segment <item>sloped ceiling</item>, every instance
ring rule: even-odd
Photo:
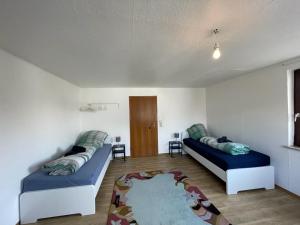
[[[300,0],[159,0],[21,0],[0,0],[0,47],[7,51],[59,76],[81,87],[203,87],[238,75],[254,69],[268,65],[300,55]],[[211,58],[214,42],[210,31],[218,27],[221,31],[217,38],[221,46],[222,56],[217,62]]]

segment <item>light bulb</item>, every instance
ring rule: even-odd
[[[218,45],[217,47],[217,43],[214,48],[213,57],[215,59],[219,59],[221,55],[220,49]]]

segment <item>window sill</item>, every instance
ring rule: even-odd
[[[286,148],[292,149],[293,150],[300,151],[300,147],[296,146],[283,146]]]

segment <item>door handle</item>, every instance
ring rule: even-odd
[[[300,116],[300,113],[296,113],[294,117],[294,122],[297,122],[297,120]]]
[[[151,128],[156,126],[156,121],[152,122],[148,128],[148,129],[152,129]]]

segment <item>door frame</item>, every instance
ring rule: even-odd
[[[131,157],[137,157],[139,156],[133,156],[132,142],[132,138],[131,121],[131,110],[130,99],[133,98],[155,98],[156,102],[156,135],[156,147],[155,147],[153,156],[157,156],[158,154],[158,145],[159,147],[158,140],[158,109],[157,100],[157,96],[129,96],[129,122],[130,138],[130,153]]]

